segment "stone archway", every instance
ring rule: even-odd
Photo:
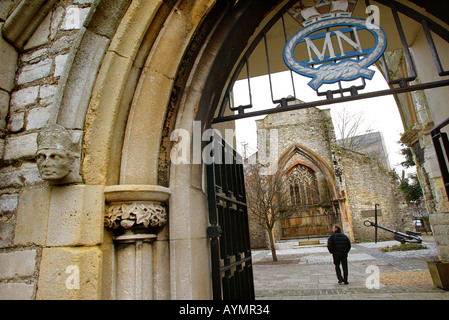
[[[212,1],[180,2],[170,8],[161,2],[150,11],[146,1],[131,4],[124,17],[117,33],[111,44],[113,48],[103,60],[86,117],[86,133],[84,141],[85,156],[83,165],[86,182],[116,184],[106,188],[106,193],[113,188],[116,193],[122,196],[121,203],[154,202],[152,192],[145,194],[148,189],[161,189],[164,194],[172,194],[170,201],[169,224],[160,231],[146,252],[153,257],[153,265],[142,266],[142,272],[148,272],[151,279],[145,282],[142,290],[152,290],[151,299],[208,299],[210,295],[207,258],[205,231],[206,222],[200,223],[189,214],[196,213],[205,219],[204,209],[205,205],[204,195],[200,194],[200,201],[194,201],[195,195],[188,194],[190,181],[185,182],[178,179],[168,189],[158,185],[158,167],[160,143],[173,89],[179,68],[192,40],[203,20],[213,5]],[[135,290],[137,283],[123,283],[123,287],[118,287],[118,291]],[[138,57],[139,49],[147,47],[148,56]],[[141,74],[136,70],[135,57],[140,58]],[[131,291],[126,298],[143,298]],[[177,198],[182,200],[183,208],[177,210]],[[132,249],[128,259],[136,259],[137,255]],[[186,211],[185,203],[198,207]],[[126,277],[134,277],[138,274],[123,275],[124,282]],[[133,193],[127,193],[127,188],[133,188]],[[109,205],[115,205],[116,201],[111,201]],[[114,152],[121,154],[119,158]]]
[[[294,143],[285,150],[283,154],[279,158],[279,168],[285,168],[289,160],[296,154],[301,154],[307,158],[321,171],[325,178],[329,186],[330,191],[332,199],[337,199],[341,197],[339,193],[333,170],[318,154],[311,149],[297,143]]]
[[[147,190],[158,188],[159,177],[161,140],[167,141],[165,123],[177,124],[172,128],[184,128],[191,133],[193,120],[202,121],[203,129],[210,125],[211,109],[207,100],[216,98],[212,92],[221,90],[221,84],[209,81],[212,76],[207,65],[218,65],[229,58],[229,51],[224,49],[235,41],[243,49],[246,41],[242,38],[233,37],[237,31],[236,25],[244,23],[248,27],[248,22],[243,20],[242,13],[254,9],[257,14],[251,19],[253,27],[245,28],[248,38],[271,5],[257,6],[255,2],[248,2],[234,7],[226,3],[217,4],[211,13],[212,1],[177,3],[169,12],[157,33],[146,61],[141,64],[142,72],[133,78],[133,63],[144,41],[152,37],[146,33],[149,21],[157,21],[162,7],[151,11],[142,9],[148,4],[144,1],[132,5],[124,16],[113,39],[100,68],[86,115],[85,125],[83,175],[87,184],[106,184],[106,203],[110,206],[116,205],[118,197],[122,203],[133,203],[139,201],[155,201]],[[201,165],[171,166],[168,188],[163,189],[171,196],[169,202],[169,224],[158,235],[152,246],[155,272],[152,277],[159,282],[152,284],[153,298],[191,299],[210,298],[209,248],[206,236],[207,218],[206,200],[202,184]],[[170,102],[176,89],[182,89],[173,111],[169,110]],[[102,270],[106,274],[113,274],[113,256],[105,257],[110,262],[109,270]],[[183,59],[192,59],[184,65],[191,72],[182,77]],[[198,29],[207,13],[206,30]],[[233,66],[231,58],[227,66],[229,71]],[[233,54],[235,61],[240,51],[236,50]],[[220,74],[223,69],[210,67]],[[128,115],[126,102],[130,104]],[[191,57],[187,51],[193,49]],[[203,47],[194,42],[199,40]],[[113,249],[106,253],[113,255]],[[173,50],[174,45],[181,50]],[[217,49],[221,56],[217,59]],[[196,56],[201,49],[203,54]],[[221,24],[220,28],[213,24]],[[114,197],[109,196],[113,191]]]

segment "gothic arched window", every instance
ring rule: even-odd
[[[290,171],[288,179],[289,183],[291,200],[293,205],[308,205],[315,204],[319,203],[319,194],[318,185],[315,173],[312,169],[304,165],[298,164]]]

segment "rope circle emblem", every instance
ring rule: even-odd
[[[316,91],[323,83],[334,83],[342,80],[349,81],[362,77],[370,79],[374,76],[374,71],[367,68],[374,63],[381,57],[385,50],[387,45],[387,38],[385,33],[379,26],[371,24],[368,26],[366,20],[355,18],[335,18],[324,20],[317,22],[302,29],[291,37],[284,48],[284,61],[289,68],[295,72],[301,75],[312,78],[309,84]],[[356,27],[360,30],[367,30],[375,37],[375,44],[373,48],[369,50],[361,60],[350,59],[346,59],[339,62],[331,62],[322,64],[316,68],[310,67],[307,62],[298,62],[294,57],[294,51],[297,45],[302,42],[311,34],[317,31],[327,28],[345,26]],[[326,48],[324,46],[323,55]]]

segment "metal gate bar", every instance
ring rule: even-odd
[[[210,239],[211,243],[212,275],[213,295],[214,300],[254,300],[254,290],[253,275],[247,210],[242,159],[232,147],[217,134],[212,138],[214,143],[213,156],[214,162],[207,165],[209,212],[209,221],[211,225],[207,230],[207,235]],[[227,163],[231,158],[233,163]]]
[[[233,115],[213,119],[213,123],[218,123],[240,119],[283,112],[295,110],[332,104],[359,100],[372,98],[389,95],[429,89],[447,86],[449,86],[449,79],[447,80],[443,80],[414,85],[400,88],[394,88],[354,95],[355,96],[350,96],[332,99],[332,101],[326,100],[322,100],[313,102],[297,104],[290,104],[287,106],[278,108],[256,111]]]

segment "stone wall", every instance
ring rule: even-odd
[[[270,115],[261,120],[257,120],[258,132],[258,149],[260,150],[262,146],[260,145],[262,130],[265,130],[267,137],[266,141],[269,143],[269,130],[278,129],[279,147],[279,156],[283,154],[292,144],[297,143],[314,151],[322,157],[325,162],[332,164],[332,160],[330,146],[330,139],[335,139],[333,131],[329,131],[330,125],[332,124],[330,116],[330,110],[321,110],[317,108],[309,108],[307,109],[292,111]]]
[[[392,173],[388,171],[377,161],[362,154],[345,149],[341,149],[341,164],[343,168],[348,207],[352,222],[355,239],[367,239],[374,240],[374,229],[366,227],[362,224],[366,220],[374,221],[374,215],[375,203],[379,204],[378,224],[404,232],[406,230],[414,231],[414,229],[407,205],[403,196],[399,189],[399,184]],[[378,229],[378,240],[389,240],[393,239],[393,233]],[[371,210],[371,214],[367,212]]]
[[[0,2],[0,27],[4,36],[0,39],[0,48],[2,63],[0,67],[0,247],[0,298],[16,299],[33,299],[37,297],[38,270],[42,267],[48,268],[46,256],[55,250],[49,250],[47,255],[42,253],[44,247],[55,247],[74,243],[85,244],[86,235],[89,243],[99,243],[102,235],[83,234],[71,229],[85,218],[80,216],[80,206],[93,205],[90,211],[103,210],[102,191],[89,189],[92,202],[75,202],[68,200],[75,194],[86,192],[86,186],[75,186],[65,189],[51,188],[41,179],[34,158],[37,148],[36,139],[38,130],[49,123],[55,123],[58,113],[58,86],[64,77],[69,54],[93,6],[94,0],[53,1],[34,12],[27,1],[11,1]],[[18,36],[16,29],[29,28],[31,24],[35,24],[26,37]],[[74,142],[79,142],[83,133],[79,130],[71,130]],[[72,215],[61,214],[65,210],[71,211]],[[61,228],[65,229],[64,232],[54,232]],[[45,291],[45,280],[41,287]],[[65,221],[59,220],[63,216]]]
[[[161,133],[166,123],[175,124],[177,117],[174,107],[167,113],[167,105],[173,102],[172,89],[176,80],[177,89],[183,89],[202,43],[195,38],[201,25],[216,2],[210,0],[182,1],[136,0],[6,0],[0,2],[0,52],[2,60],[0,75],[0,264],[6,272],[0,273],[0,299],[170,299],[205,299],[210,297],[209,249],[206,234],[207,202],[202,191],[201,173],[195,176],[200,182],[190,189],[190,171],[180,169],[173,174],[186,180],[173,188],[178,196],[171,200],[171,218],[183,220],[166,227],[156,236],[152,235],[130,241],[127,237],[113,240],[113,231],[104,228],[105,208],[136,201],[151,208],[156,204],[167,204],[170,189],[158,190],[157,179]],[[65,185],[51,185],[41,179],[34,157],[37,149],[36,139],[42,127],[55,123],[68,130],[79,147],[80,172],[84,181]],[[105,185],[124,187],[118,191],[112,187],[112,194],[120,193],[119,199],[107,198]],[[193,118],[195,102],[183,115]],[[143,254],[146,263],[137,265]],[[135,252],[134,260],[129,258],[128,252]],[[189,128],[194,120],[188,118]],[[134,282],[142,278],[142,285]],[[205,38],[208,30],[202,30]],[[203,85],[191,85],[197,89]]]

